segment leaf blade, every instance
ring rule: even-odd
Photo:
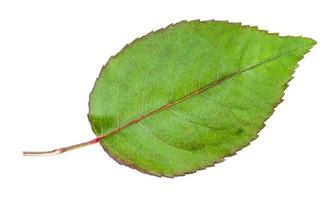
[[[132,43],[117,55],[109,60],[99,77],[90,98],[90,108],[89,119],[94,131],[98,136],[118,128],[117,124],[126,124],[135,120],[131,125],[121,130],[114,136],[105,138],[100,142],[108,154],[125,164],[154,175],[170,177],[192,172],[211,165],[234,153],[245,146],[256,137],[257,133],[262,129],[264,121],[270,116],[283,94],[285,84],[289,81],[297,63],[308,50],[316,43],[312,39],[297,37],[280,37],[266,33],[250,27],[242,27],[238,24],[214,21],[210,22],[191,21],[193,22],[183,22],[160,31],[152,33]]]

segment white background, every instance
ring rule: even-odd
[[[209,0],[199,1],[143,1],[52,1],[6,1],[0,0],[0,7],[0,153],[0,199],[6,200],[11,199],[157,199],[273,199],[336,199],[336,157],[335,104],[336,68],[334,60],[336,56],[335,5],[330,1],[295,1],[291,0],[271,1],[213,1]],[[274,115],[267,121],[267,125],[260,133],[260,137],[249,146],[224,162],[191,175],[170,179],[150,176],[118,164],[107,155],[98,144],[54,157],[23,157],[20,150],[47,150],[88,140],[94,137],[91,131],[86,115],[88,111],[88,97],[100,69],[110,56],[117,53],[124,45],[137,37],[175,22],[186,19],[190,20],[198,18],[224,20],[257,26],[282,35],[301,35],[315,39],[318,43],[302,61],[285,95],[285,102],[278,106]]]

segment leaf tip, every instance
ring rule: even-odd
[[[302,37],[303,40],[308,47],[308,49],[310,49],[317,44],[317,41],[311,38],[307,37]]]

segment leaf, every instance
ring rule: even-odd
[[[183,21],[159,30],[134,41],[115,56],[111,57],[100,73],[90,97],[90,105],[89,119],[94,133],[103,138],[99,141],[107,153],[120,163],[152,175],[171,177],[191,173],[223,161],[225,157],[233,155],[257,137],[257,133],[264,127],[265,120],[271,116],[275,107],[279,104],[298,62],[309,49],[316,44],[314,40],[302,37],[280,36],[261,31],[254,27],[242,26],[237,23],[230,23],[222,21]]]

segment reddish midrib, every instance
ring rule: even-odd
[[[162,106],[158,108],[127,123],[105,134],[99,136],[92,140],[85,142],[73,145],[66,147],[56,149],[49,151],[42,151],[38,152],[24,151],[22,155],[30,156],[34,156],[55,155],[60,154],[68,151],[86,146],[100,142],[100,140],[111,135],[113,135],[149,117],[169,108],[188,99],[201,93],[219,84],[232,77],[242,73],[253,69],[264,64],[272,61],[278,58],[296,50],[303,47],[297,47],[292,49],[278,55],[265,60],[253,65],[247,67],[243,70],[235,72],[213,82],[201,88],[196,91],[185,96],[177,100]]]

